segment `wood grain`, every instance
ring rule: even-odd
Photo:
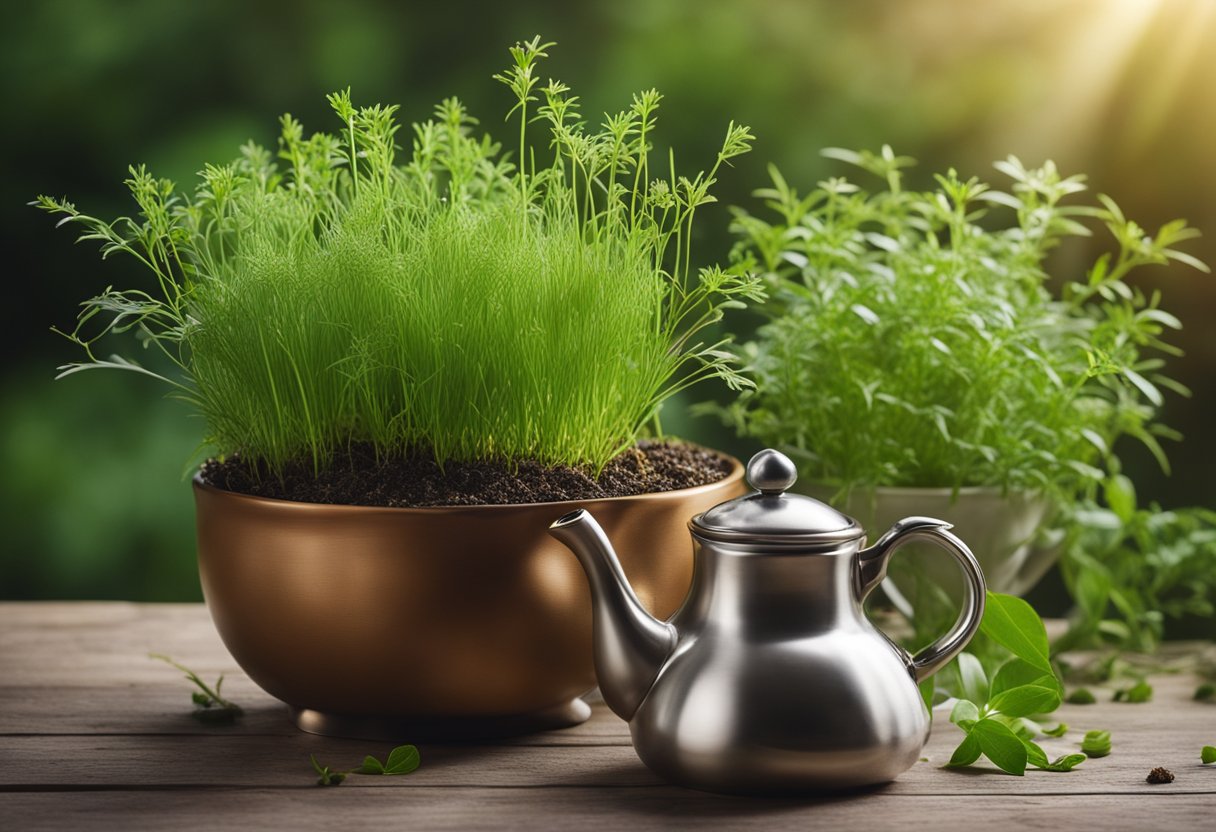
[[[336,768],[356,766],[365,753],[386,754],[390,744],[317,737],[295,731],[284,707],[254,686],[227,656],[202,605],[0,604],[0,829],[82,828],[151,829],[326,828],[407,824],[420,829],[670,828],[687,824],[703,828],[777,829],[889,824],[904,829],[955,828],[1007,820],[1025,829],[1058,829],[1065,824],[1112,828],[1191,828],[1209,823],[1216,806],[1216,766],[1199,766],[1199,746],[1216,742],[1216,708],[1191,701],[1195,680],[1183,674],[1154,677],[1155,701],[1140,706],[1111,702],[1107,691],[1094,706],[1064,706],[1057,715],[1074,729],[1065,737],[1042,743],[1050,755],[1075,750],[1085,728],[1110,729],[1115,752],[1066,774],[1033,771],[1018,779],[989,768],[954,772],[941,769],[961,735],[940,713],[924,759],[894,783],[859,794],[804,800],[759,800],[721,797],[665,786],[641,764],[630,746],[627,726],[599,704],[585,725],[482,745],[421,745],[423,766],[409,777],[352,777],[339,789],[316,789],[308,758],[311,753]],[[225,690],[247,714],[236,726],[208,726],[190,718],[189,686],[174,669],[146,658],[149,652],[166,652],[209,678],[225,673]],[[1178,779],[1169,786],[1147,786],[1143,776],[1157,764],[1173,769]]]

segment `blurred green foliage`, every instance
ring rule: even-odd
[[[707,260],[720,260],[730,245],[725,205],[750,202],[750,191],[765,184],[764,163],[774,160],[792,182],[813,183],[831,170],[816,152],[823,145],[876,148],[884,142],[922,161],[921,171],[957,167],[963,176],[987,172],[990,161],[1014,152],[1031,164],[1052,156],[1066,173],[1081,170],[1146,227],[1180,215],[1209,234],[1194,253],[1216,263],[1216,155],[1209,152],[1216,121],[1216,7],[1207,0],[992,0],[977,4],[948,0],[612,0],[579,4],[556,2],[406,4],[372,0],[269,2],[157,0],[44,0],[0,9],[0,83],[7,109],[0,202],[9,297],[0,385],[0,598],[196,599],[191,497],[183,473],[194,453],[199,428],[149,380],[102,377],[51,382],[55,366],[76,358],[75,350],[47,330],[72,322],[75,302],[110,285],[131,285],[138,271],[117,258],[103,263],[25,203],[39,193],[70,194],[83,209],[109,216],[129,209],[117,184],[131,162],[146,162],[156,174],[188,182],[204,161],[228,158],[244,139],[273,142],[279,113],[290,111],[312,129],[330,126],[321,94],[351,84],[359,100],[401,104],[405,120],[423,117],[443,96],[459,95],[474,112],[501,112],[505,91],[489,80],[511,41],[538,33],[558,42],[552,70],[582,93],[587,114],[597,113],[634,91],[654,85],[667,95],[661,135],[686,155],[676,163],[696,169],[712,159],[724,118],[753,125],[757,150],[721,181],[718,204],[701,216],[699,248]],[[1210,414],[1216,411],[1216,346],[1205,323],[1216,313],[1216,295],[1200,276],[1168,283],[1149,273],[1141,285],[1164,290],[1164,306],[1183,318],[1186,355],[1174,372],[1196,395],[1174,403],[1162,418],[1188,436],[1168,481],[1131,451],[1124,458],[1142,497],[1167,505],[1216,504]],[[666,429],[743,453],[749,449],[706,419],[690,419],[674,401],[663,414]],[[1060,252],[1052,273],[1080,270],[1093,253],[1081,242]],[[705,385],[685,400],[726,394]],[[483,125],[501,136],[505,125]]]

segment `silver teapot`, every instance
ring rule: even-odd
[[[890,781],[916,762],[929,735],[930,718],[917,684],[939,670],[964,648],[981,625],[986,585],[975,557],[944,521],[921,517],[904,518],[868,548],[862,548],[866,533],[854,520],[809,497],[786,493],[796,480],[796,466],[782,453],[768,449],[753,456],[746,469],[753,492],[699,514],[690,520],[695,562],[692,586],[682,607],[665,623],[648,614],[631,589],[610,542],[592,516],[581,508],[553,522],[549,532],[573,551],[587,574],[593,598],[594,656],[601,692],[608,707],[628,722],[637,754],[648,767],[671,782],[699,789],[738,793],[774,793],[841,789]],[[913,656],[892,642],[865,617],[861,604],[884,578],[890,556],[902,543],[929,540],[953,554],[967,578],[963,608],[952,630]]]

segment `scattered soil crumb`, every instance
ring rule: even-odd
[[[396,456],[378,458],[370,445],[356,445],[317,477],[308,461],[290,463],[279,477],[262,465],[251,464],[237,456],[205,462],[200,472],[205,483],[221,489],[268,498],[328,504],[394,507],[538,503],[626,496],[674,490],[714,483],[726,477],[732,469],[728,457],[693,445],[672,442],[642,441],[610,462],[597,479],[591,470],[566,466],[551,467],[527,460],[513,465],[497,461],[448,462],[441,467],[429,453],[418,451]]]
[[[1175,775],[1168,769],[1161,767],[1154,767],[1146,777],[1146,782],[1150,784],[1166,784],[1175,781]]]

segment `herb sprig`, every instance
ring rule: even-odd
[[[213,687],[208,685],[193,671],[164,654],[150,653],[149,657],[166,663],[185,674],[186,678],[198,688],[190,696],[195,707],[191,714],[197,720],[209,723],[231,723],[244,714],[243,710],[236,704],[224,698],[221,694],[224,677],[220,676]]]
[[[365,756],[363,763],[357,768],[345,771],[337,771],[320,763],[313,754],[310,758],[313,769],[318,775],[317,786],[338,786],[351,774],[396,776],[412,773],[421,765],[420,753],[414,745],[406,744],[392,749],[386,759],[382,761],[371,755]]]
[[[966,734],[946,766],[953,768],[972,765],[983,755],[1008,774],[1023,775],[1028,766],[1048,771],[1070,771],[1086,759],[1084,754],[1065,754],[1052,761],[1034,740],[1040,736],[1061,736],[1068,726],[1045,727],[1033,718],[1055,711],[1061,703],[1063,688],[1051,663],[1046,632],[1041,620],[1029,604],[1016,597],[988,592],[985,613],[981,627],[983,634],[1009,652],[1009,658],[999,664],[990,678],[979,659],[971,653],[961,653],[957,661],[962,693],[951,710],[950,720]]]
[[[1149,233],[1124,215],[1112,199],[1100,194],[1095,202],[1079,202],[1085,177],[1062,175],[1051,162],[1032,169],[1013,156],[994,165],[1010,182],[1007,191],[948,170],[927,191],[906,188],[903,176],[913,161],[884,147],[880,153],[829,149],[823,155],[854,165],[886,186],[871,191],[840,176],[822,181],[804,196],[771,167],[772,184],[755,192],[769,212],[763,217],[735,209],[736,261],[760,268],[771,299],[761,310],[769,320],[739,353],[758,385],[725,409],[711,406],[742,433],[797,455],[804,480],[850,489],[883,486],[943,487],[992,486],[1060,494],[1093,493],[1107,474],[1120,470],[1114,444],[1123,435],[1140,441],[1168,468],[1160,441],[1178,436],[1156,419],[1168,392],[1185,395],[1187,390],[1163,371],[1162,357],[1178,354],[1167,334],[1182,324],[1162,307],[1159,293],[1144,293],[1127,280],[1140,267],[1178,262],[1206,272],[1208,267],[1177,247],[1199,234],[1179,219]],[[1087,221],[1098,221],[1115,245],[1081,275],[1067,275],[1057,296],[1050,292],[1045,259],[1065,238],[1091,234]]]

